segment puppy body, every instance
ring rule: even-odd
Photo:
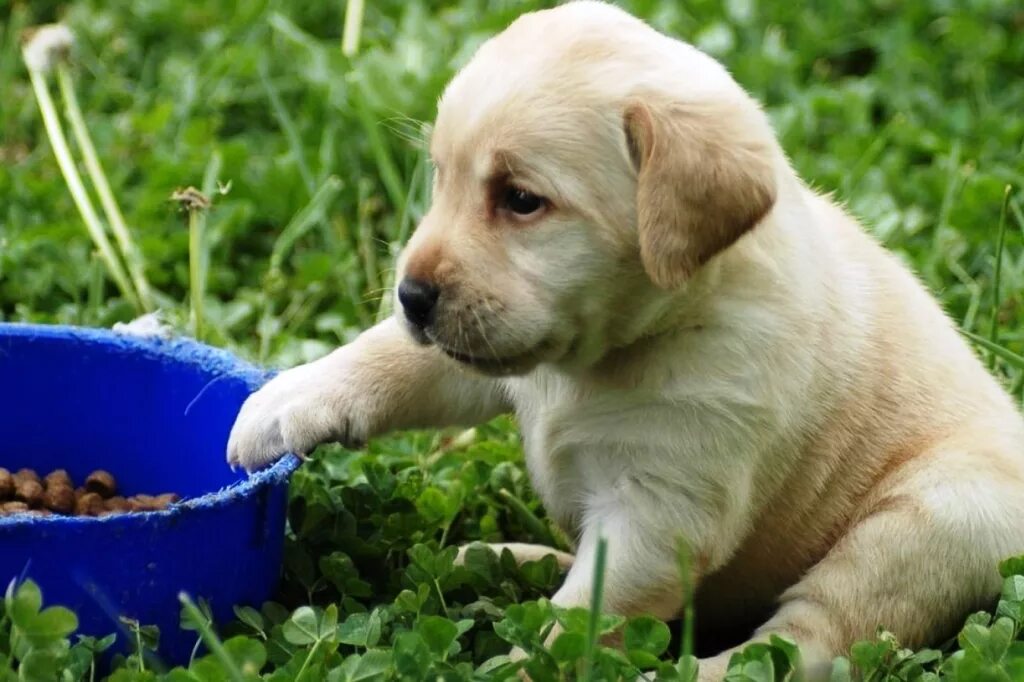
[[[354,443],[390,429],[477,422],[511,409],[518,417],[531,478],[551,517],[577,540],[577,557],[554,601],[563,606],[588,605],[597,538],[610,542],[605,607],[620,613],[675,617],[684,604],[675,556],[680,539],[692,549],[702,626],[759,625],[755,638],[778,633],[799,642],[810,678],[826,676],[830,659],[883,625],[910,647],[937,641],[999,591],[995,563],[1024,549],[1024,425],[1011,400],[985,371],[937,305],[910,273],[829,200],[812,192],[793,174],[760,111],[715,61],[605,4],[578,2],[522,18],[480,50],[441,101],[432,147],[439,168],[433,207],[402,254],[401,273],[437,284],[441,292],[432,322],[408,334],[403,319],[390,319],[324,359],[281,374],[247,401],[232,434],[228,459],[252,469],[289,450],[303,452],[328,439]],[[523,217],[502,204],[506,186],[551,198],[549,208]],[[730,652],[702,662],[701,679],[721,679]]]

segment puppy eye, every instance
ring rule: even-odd
[[[545,208],[547,202],[544,198],[518,187],[510,186],[506,190],[501,202],[501,208],[509,211],[518,217],[526,217],[534,214]]]

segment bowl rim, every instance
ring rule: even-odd
[[[11,322],[0,322],[0,343],[6,338],[62,340],[118,348],[155,359],[170,359],[198,366],[216,376],[197,394],[197,398],[213,383],[224,378],[240,379],[250,390],[255,390],[276,373],[247,362],[227,351],[207,345],[186,337],[165,338],[136,336],[102,328]],[[289,453],[272,464],[220,489],[196,497],[186,498],[164,510],[123,513],[96,517],[34,514],[30,513],[0,516],[0,528],[18,525],[49,524],[98,524],[133,525],[171,518],[190,511],[207,510],[228,506],[239,500],[253,496],[265,487],[286,481],[302,462],[296,455]]]

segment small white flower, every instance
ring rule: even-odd
[[[61,60],[67,57],[74,42],[74,36],[70,29],[62,24],[48,24],[34,28],[28,36],[22,48],[25,62],[28,68],[33,71],[48,72]]]

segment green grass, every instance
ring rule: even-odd
[[[481,41],[539,2],[381,0],[368,3],[250,0],[202,3],[83,0],[0,2],[0,319],[108,326],[133,317],[145,302],[123,292],[152,286],[151,297],[179,327],[262,363],[287,366],[319,356],[385,315],[395,253],[426,209],[431,171],[421,142],[442,86]],[[1024,390],[1024,76],[1024,11],[1015,0],[843,0],[828,3],[638,0],[622,3],[667,32],[686,38],[726,62],[739,81],[764,102],[795,168],[817,188],[831,192],[916,270],[1014,393]],[[627,623],[625,654],[595,646],[595,636],[619,624],[572,612],[556,614],[543,599],[559,582],[556,566],[545,561],[519,568],[480,549],[465,569],[451,566],[452,547],[472,539],[550,541],[554,535],[526,482],[513,424],[504,418],[450,442],[451,434],[411,433],[373,442],[366,454],[325,447],[294,479],[285,583],[275,604],[239,611],[239,621],[214,632],[186,617],[215,653],[166,679],[295,679],[422,679],[427,669],[450,679],[500,679],[510,669],[500,657],[512,642],[528,650],[535,679],[557,679],[580,669],[601,680],[633,667],[661,667],[661,679],[685,679],[692,629],[681,639],[648,618]],[[101,197],[105,216],[112,198],[138,250],[142,273],[130,254],[116,283],[107,257],[97,252],[53,156],[21,57],[17,38],[24,27],[59,18],[73,27],[80,41],[68,74],[97,157],[80,171],[88,182],[93,164],[105,171],[113,197]],[[1010,571],[997,623],[978,618],[941,653],[905,652],[887,638],[859,646],[847,661],[852,679],[927,679],[924,669],[957,679],[1013,679],[1010,666],[1020,664],[1019,567]],[[0,681],[20,662],[23,679],[50,664],[63,666],[69,679],[88,679],[94,641],[66,646],[67,618],[58,613],[38,653],[4,644],[35,623],[34,610],[12,612],[13,595],[0,618]],[[785,676],[791,652],[781,643],[737,660],[736,680]],[[198,226],[169,199],[174,191],[190,185],[212,198],[213,207]],[[153,680],[152,659],[137,651],[114,677]],[[547,650],[539,637],[558,617],[567,634]],[[81,159],[82,136],[64,120],[72,151]],[[137,650],[151,649],[151,632],[137,626]],[[53,78],[50,86],[60,110],[63,101]]]

